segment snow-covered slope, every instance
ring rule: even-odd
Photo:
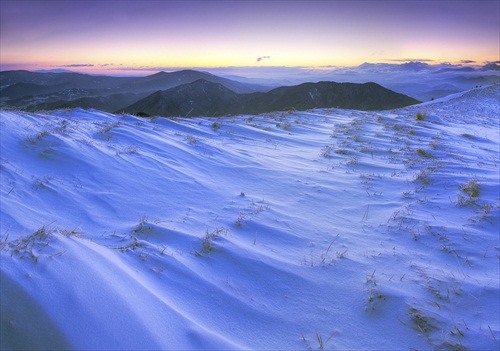
[[[447,100],[390,111],[364,112],[331,109],[217,119],[147,119],[80,110],[33,114],[1,111],[1,285],[1,348],[58,349],[323,349],[346,350],[458,349],[498,350],[500,338],[499,225],[500,187],[499,85],[471,91]]]

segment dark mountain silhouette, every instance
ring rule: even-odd
[[[130,93],[125,93],[123,94],[116,94],[108,96],[98,97],[84,97],[73,100],[58,100],[53,102],[39,103],[29,105],[24,109],[28,111],[51,110],[73,108],[94,109],[111,112],[116,110],[125,105],[137,99],[137,95]]]
[[[114,87],[128,80],[133,80],[138,78],[130,77],[120,77],[98,76],[76,73],[44,73],[20,70],[16,71],[4,71],[0,72],[0,87],[3,89],[11,85],[18,83],[28,83],[49,86],[58,86],[62,89],[75,88],[102,89]]]
[[[139,101],[124,109],[116,112],[137,113],[141,112],[148,115],[173,116],[218,116],[232,114],[236,111],[242,110],[241,103],[241,97],[245,95],[235,93],[221,84],[209,82],[203,79],[201,79],[192,83],[183,85],[164,91],[159,91]]]
[[[240,93],[249,93],[259,91],[267,91],[269,88],[254,84],[247,84],[232,80],[219,77],[209,73],[192,70],[183,70],[169,73],[165,72],[161,72],[132,81],[126,82],[118,87],[119,90],[132,91],[130,92],[141,93],[147,91],[152,92],[150,91],[166,90],[177,86],[194,82],[200,79],[203,79],[214,83],[218,83],[235,92]]]
[[[123,109],[116,111],[141,115],[153,115],[169,117],[176,116],[186,117],[199,116],[219,116],[239,114],[254,114],[291,109],[304,110],[315,108],[328,108],[332,107],[349,109],[370,110],[379,110],[397,108],[420,102],[405,95],[396,93],[375,83],[367,83],[363,84],[330,82],[306,83],[295,86],[277,88],[265,93],[237,94],[221,84],[210,82],[202,79],[189,84],[182,85],[168,90],[156,92]]]
[[[58,92],[65,89],[59,85],[44,85],[32,83],[21,82],[10,85],[1,90],[2,97],[6,97],[10,99],[19,99],[26,96],[32,96],[41,95]]]
[[[191,70],[183,70],[169,73],[161,72],[145,77],[119,77],[97,76],[75,73],[54,73],[50,72],[44,73],[24,71],[8,71],[0,72],[0,107],[21,109],[38,110],[51,108],[51,106],[83,107],[79,103],[84,102],[91,105],[93,101],[110,113],[120,107],[127,106],[159,90],[165,90],[202,79],[220,84],[238,93],[249,93],[259,91],[266,91],[271,88],[253,84],[243,83],[219,77],[208,73]],[[123,96],[127,96],[127,101],[123,101]]]
[[[250,95],[250,105],[257,110],[256,113],[265,112],[272,110],[286,110],[290,109],[303,110],[315,108],[324,108],[335,107],[347,109],[372,110],[381,110],[402,107],[417,103],[418,101],[405,95],[394,92],[375,83],[366,83],[362,84],[350,83],[321,82],[317,83],[305,83],[295,86],[277,88],[263,94],[264,98],[261,100],[257,94]],[[255,98],[263,102],[258,103]]]

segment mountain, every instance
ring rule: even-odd
[[[239,114],[254,114],[291,109],[304,110],[315,108],[328,108],[332,107],[349,109],[368,110],[381,110],[402,107],[418,103],[418,101],[405,95],[396,93],[375,83],[367,83],[363,84],[330,82],[306,83],[295,86],[277,88],[265,93],[239,94],[218,83],[213,83],[202,79],[192,83],[179,86],[168,90],[156,92],[117,112],[121,112],[145,115],[155,115],[171,117],[176,116],[219,116]]]
[[[192,83],[183,85],[164,91],[159,91],[141,100],[118,112],[136,113],[141,113],[149,115],[174,116],[180,116],[184,117],[193,116],[218,116],[237,113],[243,110],[242,104],[242,94],[238,94],[218,83],[214,83],[201,79]]]
[[[74,88],[100,89],[111,88],[123,83],[124,82],[139,79],[135,77],[121,77],[97,76],[72,72],[72,73],[65,72],[61,73],[48,73],[33,72],[22,70],[18,70],[16,71],[4,71],[0,72],[0,87],[3,89],[9,86],[20,83],[28,83],[49,86],[60,86],[61,89]]]
[[[12,100],[19,99],[23,97],[42,95],[46,94],[55,93],[61,91],[65,89],[65,87],[58,85],[47,85],[25,82],[20,82],[8,86],[0,91],[3,98],[8,98]]]
[[[276,88],[267,93],[261,94],[263,98],[260,103],[254,99],[259,94],[253,94],[250,99],[251,105],[249,108],[253,108],[255,113],[269,112],[275,110],[287,110],[291,109],[304,110],[315,108],[328,108],[332,107],[348,109],[369,110],[383,110],[407,106],[420,102],[405,95],[397,93],[372,82],[363,84],[349,83],[323,82],[316,83],[304,83],[296,86]]]
[[[201,79],[222,85],[238,93],[249,93],[269,90],[269,87],[248,83],[244,83],[216,76],[209,73],[190,70],[183,70],[169,73],[161,72],[143,77],[120,77],[98,76],[76,73],[53,73],[47,72],[43,73],[26,71],[8,71],[0,72],[0,107],[10,109],[40,110],[56,106],[85,107],[78,102],[84,98],[90,105],[92,100],[106,102],[98,106],[105,111],[111,112],[121,107],[127,106],[159,90],[166,90],[184,84],[188,84]],[[128,96],[124,103],[122,96]]]
[[[177,86],[194,82],[201,79],[211,82],[220,84],[238,93],[248,93],[268,90],[268,88],[255,84],[248,84],[216,76],[209,73],[192,70],[183,70],[169,73],[163,71],[149,76],[139,78],[135,80],[129,81],[124,84],[119,86],[120,90],[132,91],[136,93],[147,91],[151,91],[166,90]]]
[[[276,88],[272,90],[267,86],[241,82],[194,70],[183,70],[174,72],[161,72],[143,77],[121,77],[95,76],[71,72],[55,73],[50,72],[10,71],[0,72],[0,107],[6,109],[18,109],[31,111],[81,107],[98,109],[108,112],[114,111],[167,116],[218,116],[247,113],[255,114],[273,111],[294,109],[301,110],[326,107],[334,107],[364,110],[380,110],[401,107],[416,103],[419,101],[386,89],[375,83],[360,84],[327,82],[311,83]]]
[[[32,72],[45,73],[72,73],[73,71],[65,69],[59,68],[55,68],[57,69],[52,69],[48,70],[46,69],[36,70]]]
[[[51,102],[32,104],[25,108],[26,111],[50,110],[79,108],[90,109],[95,109],[105,111],[113,111],[119,109],[119,108],[128,104],[132,101],[137,100],[137,95],[130,93],[125,93],[121,94],[116,94],[108,96],[87,97],[83,97],[72,100],[59,100]]]

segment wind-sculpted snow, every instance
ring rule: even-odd
[[[401,109],[379,112],[330,109],[218,118],[169,119],[114,115],[94,110],[69,110],[37,114],[1,111],[1,282],[1,349],[322,349],[407,349],[498,350],[500,337],[499,268],[500,178],[499,85]]]

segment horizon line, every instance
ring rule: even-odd
[[[0,72],[13,71],[25,71],[42,73],[46,72],[58,73],[55,71],[67,71],[67,73],[77,73],[95,75],[115,75],[130,74],[137,75],[142,74],[146,75],[164,72],[170,72],[186,70],[206,70],[239,69],[264,70],[269,69],[297,69],[301,70],[306,69],[319,71],[354,68],[358,68],[364,65],[382,65],[401,66],[407,64],[422,64],[431,68],[446,67],[465,68],[463,67],[480,68],[494,64],[499,65],[500,61],[489,61],[479,62],[471,60],[464,60],[454,63],[445,61],[441,62],[425,59],[390,59],[377,62],[366,61],[357,65],[321,65],[317,66],[307,65],[297,65],[293,66],[279,65],[245,65],[239,66],[235,65],[217,66],[128,66],[109,64],[75,64],[53,65],[40,65],[39,69],[37,64],[33,65],[29,64],[0,64]]]

